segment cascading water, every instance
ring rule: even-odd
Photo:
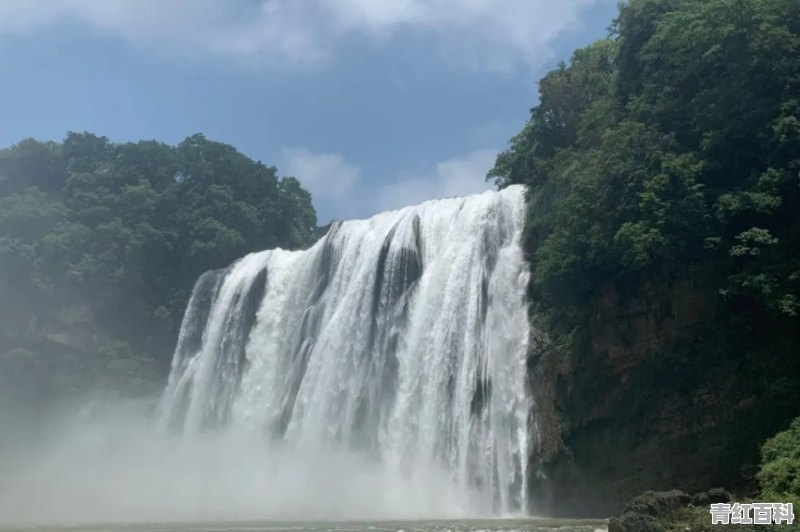
[[[443,471],[454,490],[471,494],[473,511],[505,514],[526,509],[531,403],[526,385],[527,319],[525,298],[528,270],[519,244],[524,221],[524,189],[515,185],[498,192],[434,201],[361,220],[333,224],[327,235],[308,250],[291,252],[278,249],[248,255],[223,271],[209,272],[198,280],[185,315],[169,381],[159,408],[161,424],[191,435],[215,429],[224,433],[265,433],[265,444],[300,456],[315,449],[344,449],[359,455],[400,478],[431,470]]]

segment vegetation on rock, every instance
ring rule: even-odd
[[[69,133],[61,144],[27,139],[0,151],[0,376],[2,390],[30,388],[30,396],[46,394],[48,390],[88,387],[102,373],[117,374],[124,385],[141,390],[147,380],[151,384],[163,375],[194,280],[204,271],[223,267],[250,251],[275,247],[296,248],[308,245],[314,238],[316,218],[309,193],[293,178],[278,178],[276,169],[250,159],[232,147],[195,134],[174,147],[155,141],[119,144],[89,133]],[[68,382],[46,384],[45,375]]]
[[[756,502],[779,503],[793,503],[796,519],[800,508],[800,418],[796,418],[787,430],[780,432],[765,442],[761,450],[762,459],[758,476],[761,492],[754,498],[735,499],[725,490],[717,488],[691,496],[678,490],[666,492],[645,492],[628,502],[622,512],[609,520],[609,532],[681,532],[685,531],[710,532],[718,529],[719,525],[711,525],[710,503],[749,503]],[[736,523],[737,530],[754,531],[760,530],[762,525]]]
[[[762,448],[762,463],[757,478],[764,496],[772,500],[781,500],[788,497],[800,502],[800,417],[794,420],[788,429],[777,434],[765,442]],[[797,508],[800,513],[800,503]]]
[[[575,52],[570,65],[563,64],[540,81],[540,99],[523,131],[513,139],[490,174],[501,185],[525,183],[531,186],[528,239],[532,258],[534,301],[553,315],[552,327],[566,331],[578,323],[588,300],[606,283],[638,284],[705,272],[714,289],[730,306],[749,307],[776,320],[796,319],[800,310],[800,228],[797,215],[800,204],[800,4],[792,0],[634,0],[622,7],[611,38]]]
[[[643,490],[680,487],[694,491],[710,484],[752,484],[759,444],[800,412],[800,106],[800,4],[795,0],[631,0],[621,6],[608,38],[575,52],[569,64],[561,64],[541,80],[539,101],[522,131],[513,138],[489,175],[501,186],[522,182],[530,187],[526,245],[532,268],[530,288],[533,315],[548,336],[553,355],[536,353],[537,388],[549,397],[540,401],[546,462],[551,461],[551,474],[567,491],[595,483],[594,495],[622,500]],[[591,472],[592,479],[562,477],[565,470]]]

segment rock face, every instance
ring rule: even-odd
[[[156,361],[132,350],[128,345],[110,336],[108,329],[102,325],[87,304],[53,304],[52,306],[34,311],[26,309],[4,321],[0,328],[0,410],[26,412],[34,418],[39,409],[46,409],[94,389],[107,389],[126,393],[130,391],[153,390],[162,383]]]
[[[55,303],[46,306],[42,305],[19,309],[17,313],[10,313],[6,308],[0,328],[0,353],[16,348],[22,348],[56,356],[63,353],[85,354],[98,352],[114,343],[113,339],[98,321],[90,304],[83,302]]]
[[[692,519],[686,512],[691,511],[706,514],[709,503],[725,503],[733,501],[731,495],[723,489],[715,488],[706,492],[702,492],[691,496],[679,490],[674,490],[663,492],[648,491],[632,499],[624,508],[621,514],[610,518],[608,525],[608,532],[666,532],[676,530],[694,530],[694,526],[689,526],[687,518]]]
[[[691,497],[687,494],[678,490],[673,490],[666,492],[655,492],[649,491],[632,499],[625,507],[623,513],[619,516],[612,517],[609,521],[608,532],[665,532],[663,521],[669,520],[692,501]]]
[[[61,345],[64,349],[85,352],[95,352],[112,343],[112,341],[97,324],[88,305],[73,305],[54,309],[33,322],[27,334],[31,337],[37,337]]]
[[[593,306],[589,322],[573,333],[572,345],[560,348],[542,334],[532,337],[529,373],[535,400],[539,439],[536,459],[538,479],[531,491],[534,511],[556,515],[600,517],[619,511],[627,500],[644,491],[677,488],[692,493],[723,484],[745,494],[751,491],[760,443],[792,416],[798,401],[793,391],[782,392],[767,378],[755,379],[762,356],[752,354],[739,339],[720,338],[713,332],[717,312],[712,295],[689,283],[676,283],[667,290],[653,290],[642,296],[623,298],[609,288]]]

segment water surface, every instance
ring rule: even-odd
[[[493,519],[491,520],[429,520],[407,521],[349,522],[214,522],[192,523],[130,523],[107,525],[45,526],[0,527],[1,532],[142,532],[185,532],[189,531],[206,532],[552,532],[606,532],[608,523],[604,520],[525,519]]]

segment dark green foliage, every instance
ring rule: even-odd
[[[20,336],[41,334],[36,324],[48,318],[58,309],[87,309],[94,334],[105,338],[102,356],[115,363],[121,373],[132,372],[144,352],[166,364],[194,280],[204,271],[225,266],[248,252],[274,247],[297,248],[310,244],[316,232],[316,217],[309,195],[294,178],[278,178],[276,169],[251,160],[232,147],[195,134],[175,147],[153,141],[119,144],[89,133],[69,133],[63,143],[43,142],[28,139],[0,151],[0,324],[0,339],[6,338],[8,360],[43,361],[36,351],[13,347]]]
[[[613,37],[576,52],[571,62],[548,74],[540,83],[540,101],[526,127],[499,158],[491,174],[499,184],[524,183],[530,185],[529,249],[533,258],[535,299],[552,311],[571,316],[569,305],[581,305],[605,283],[638,282],[652,277],[685,275],[691,267],[714,269],[714,289],[738,304],[758,305],[779,319],[796,317],[800,308],[800,137],[800,4],[792,0],[635,0],[621,6]]]
[[[752,474],[743,472],[756,464],[759,443],[800,413],[800,93],[800,3],[795,0],[631,0],[622,4],[610,36],[580,51],[541,80],[539,102],[522,131],[513,138],[489,175],[501,186],[517,183],[528,184],[528,211],[525,248],[533,270],[529,290],[533,312],[570,372],[557,406],[571,423],[560,437],[597,446],[596,404],[603,404],[614,438],[607,448],[613,468],[597,473],[626,480],[627,455],[647,445],[625,435],[640,423],[648,442],[668,450],[669,442],[653,435],[666,431],[662,417],[676,404],[685,405],[679,421],[689,427],[679,434],[688,451],[663,471],[641,463],[630,469],[653,468],[647,487],[696,489],[686,474],[666,485],[663,479],[691,464],[698,477],[753,486]],[[704,416],[715,416],[715,424],[692,424]],[[699,400],[704,389],[719,403]],[[714,461],[691,458],[708,451]]]
[[[540,101],[522,132],[512,139],[509,149],[500,155],[490,175],[501,185],[524,183],[529,185],[528,249],[533,265],[533,301],[565,332],[582,323],[586,304],[607,284],[635,294],[637,285],[683,277],[700,277],[738,313],[743,307],[765,319],[795,324],[800,310],[800,37],[800,3],[791,0],[634,0],[622,6],[611,37],[575,53],[571,62],[546,75],[540,85]]]
[[[777,500],[787,496],[800,499],[800,418],[796,418],[788,429],[777,434],[765,442],[762,448],[762,465],[757,477],[760,485],[764,493],[769,495]]]

